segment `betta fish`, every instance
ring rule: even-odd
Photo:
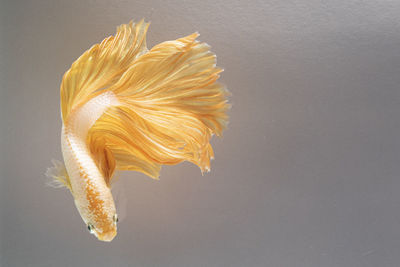
[[[226,126],[228,118],[226,114],[229,105],[227,101],[228,92],[224,86],[217,81],[223,69],[216,67],[216,56],[211,52],[207,44],[196,40],[199,34],[195,33],[176,40],[163,42],[148,50],[146,43],[146,34],[149,24],[143,20],[137,23],[132,22],[117,27],[116,34],[105,39],[99,44],[94,45],[77,59],[63,77],[60,89],[61,113],[62,121],[61,144],[64,163],[53,161],[54,166],[48,169],[47,175],[53,179],[53,184],[67,187],[72,195],[77,209],[90,232],[103,241],[110,241],[116,236],[118,219],[111,189],[111,182],[116,171],[128,170],[141,172],[152,178],[158,179],[161,165],[172,165],[187,161],[198,165],[202,172],[210,170],[210,161],[214,156],[210,140],[213,135],[220,136]]]

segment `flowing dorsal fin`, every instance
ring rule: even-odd
[[[60,89],[61,99],[61,108],[63,121],[66,121],[71,111],[87,102],[102,90],[106,89],[117,81],[121,76],[130,66],[137,57],[147,52],[146,41],[146,34],[149,24],[142,21],[136,23],[130,22],[129,24],[125,24],[118,27],[115,36],[111,36],[105,39],[99,44],[94,45],[77,59],[72,65],[70,69],[64,74]]]

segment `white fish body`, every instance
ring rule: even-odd
[[[118,104],[118,100],[112,92],[106,92],[90,100],[83,106],[72,113],[67,122],[63,124],[61,138],[62,149],[65,166],[69,175],[69,181],[73,190],[75,204],[81,216],[87,225],[91,228],[90,231],[103,241],[111,241],[116,234],[116,210],[110,188],[106,183],[103,175],[94,161],[90,152],[86,144],[87,135],[89,130],[97,120],[110,107]]]

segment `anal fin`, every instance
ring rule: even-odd
[[[91,152],[92,156],[96,159],[96,163],[98,167],[104,176],[105,181],[108,186],[110,186],[113,175],[115,170],[116,164],[116,162],[112,153],[110,149],[105,145],[105,141],[100,139],[96,146],[92,146],[91,148]]]

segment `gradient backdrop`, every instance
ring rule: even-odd
[[[0,114],[1,118],[0,205],[0,267],[29,266],[145,266],[181,267],[220,266],[249,267],[257,266],[310,267],[375,267],[400,266],[400,1],[237,1],[194,0],[180,1],[3,1],[0,5]],[[211,172],[203,177],[196,166],[187,163],[163,168],[159,182],[138,173],[122,173],[117,185],[119,212],[123,218],[119,225],[119,234],[112,243],[101,243],[89,234],[79,215],[67,190],[46,188],[44,174],[52,158],[61,159],[60,137],[59,86],[63,74],[74,60],[93,44],[114,33],[116,26],[143,17],[152,22],[148,34],[149,47],[163,41],[178,38],[196,31],[201,33],[200,40],[207,42],[218,56],[218,65],[225,69],[221,79],[233,94],[230,125],[223,138],[213,140],[216,156]]]

